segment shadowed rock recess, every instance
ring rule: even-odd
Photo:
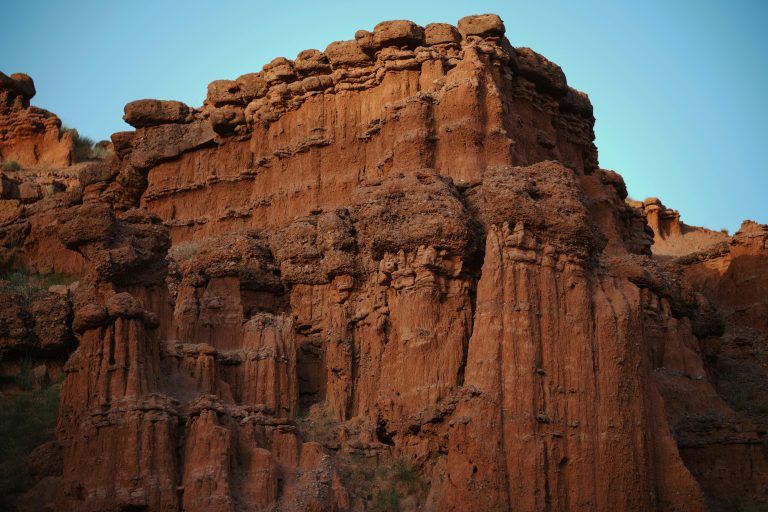
[[[24,169],[3,175],[0,205],[0,259],[8,281],[0,290],[0,367],[4,392],[12,396],[26,366],[62,384],[54,438],[30,454],[24,466],[32,476],[10,493],[9,503],[21,510],[88,511],[648,511],[756,510],[766,499],[768,472],[764,437],[768,423],[768,226],[747,222],[734,237],[686,226],[657,199],[630,202],[621,176],[599,167],[588,96],[569,87],[561,68],[528,48],[511,47],[498,15],[464,17],[457,25],[389,21],[321,50],[304,50],[293,60],[278,57],[258,72],[210,83],[203,107],[193,108],[176,101],[140,100],[125,105],[125,120],[137,129],[112,135],[114,154],[31,198],[19,188],[41,186],[43,153],[23,161]],[[28,105],[30,80],[1,75],[0,152],[27,144],[7,142],[17,118],[40,116],[42,141],[58,122]],[[20,273],[31,279],[56,273],[70,278],[36,293],[12,284]],[[668,251],[652,254],[653,238]]]

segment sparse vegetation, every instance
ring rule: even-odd
[[[768,503],[761,503],[741,498],[735,498],[727,504],[726,509],[730,512],[768,512]]]
[[[390,489],[383,489],[378,491],[375,496],[371,505],[371,510],[375,512],[395,512],[400,510],[400,496],[394,489],[388,488]]]
[[[41,294],[47,291],[50,286],[55,285],[68,285],[77,280],[68,275],[54,272],[40,274],[32,273],[26,273],[22,271],[15,271],[8,274],[4,277],[5,282],[0,284],[9,288],[13,291],[20,294],[25,300],[29,301],[33,300]]]
[[[395,458],[383,464],[378,464],[378,456],[368,456],[363,452],[356,449],[348,453],[340,455],[336,462],[337,467],[347,488],[353,495],[365,499],[373,511],[384,512],[400,510],[401,506],[407,501],[418,503],[423,503],[426,487],[417,469],[404,458]]]
[[[17,171],[22,169],[22,167],[18,161],[14,160],[6,160],[0,164],[0,169],[4,171]]]
[[[341,451],[335,458],[334,464],[348,490],[355,496],[366,500],[371,511],[378,512],[400,511],[402,502],[406,499],[417,502],[423,502],[425,486],[417,469],[404,458],[394,458],[380,465],[380,454],[367,452],[363,450],[353,449],[345,453]],[[311,406],[295,422],[305,442],[317,442],[327,447],[334,445],[338,447],[337,431],[342,426],[323,402]]]
[[[390,464],[389,471],[394,480],[406,487],[409,492],[416,492],[420,490],[422,486],[418,471],[403,458],[397,458]]]
[[[106,158],[109,153],[107,149],[102,145],[95,143],[95,141],[89,137],[80,135],[77,129],[62,125],[61,132],[70,134],[73,140],[75,158],[77,161],[94,160],[102,160]]]
[[[91,153],[91,158],[95,159],[102,160],[106,159],[111,152],[103,145],[98,143],[93,146]]]
[[[377,475],[375,459],[366,456],[362,451],[357,450],[353,450],[345,454],[340,454],[336,461],[336,467],[346,487],[352,495],[368,500],[376,498],[381,488],[377,481]]]
[[[748,403],[752,398],[752,392],[748,389],[742,388],[738,388],[730,397],[730,402],[732,406],[735,410],[740,411],[745,409]]]
[[[29,476],[25,466],[25,459],[37,446],[52,439],[58,411],[60,384],[56,383],[41,389],[25,392],[11,399],[5,399],[0,395],[0,464],[0,496],[5,496],[25,489],[28,485]],[[0,508],[4,509],[7,504],[0,497]]]
[[[380,464],[379,453],[370,454],[363,450],[354,449],[345,453],[341,452],[335,458],[335,466],[349,491],[355,496],[366,500],[372,511],[383,512],[400,510],[401,500],[407,498],[421,500],[424,488],[423,483],[417,470],[403,458],[392,459],[384,464]],[[304,441],[317,442],[325,446],[338,446],[337,432],[341,425],[324,404],[313,404],[302,416],[296,419],[296,424],[302,435]]]
[[[169,251],[169,256],[175,261],[179,263],[190,259],[199,251],[200,241],[185,241],[174,245]]]
[[[296,420],[297,425],[302,434],[304,441],[315,442],[325,445],[336,441],[336,435],[335,431],[338,425],[338,422],[324,404],[316,404],[311,407],[309,412]]]
[[[21,390],[26,391],[30,391],[34,385],[32,374],[32,359],[28,356],[21,359],[19,373],[13,377],[14,382],[18,385]]]

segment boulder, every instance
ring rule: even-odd
[[[380,48],[388,46],[407,46],[413,48],[420,45],[423,45],[425,36],[423,28],[412,22],[407,20],[395,20],[381,22],[375,26],[373,33],[374,44]]]
[[[91,303],[82,307],[76,311],[72,324],[72,328],[75,333],[81,334],[86,331],[104,326],[107,319],[107,314],[104,307],[95,303]]]
[[[333,68],[357,67],[361,67],[373,64],[371,58],[362,51],[356,41],[337,41],[328,45],[324,52],[328,58]]]
[[[505,32],[505,27],[503,22],[499,16],[495,14],[484,14],[480,15],[474,15],[461,18],[458,23],[458,31],[464,36],[478,36],[487,37],[491,36],[498,37],[503,36]]]
[[[425,41],[427,45],[443,44],[448,43],[459,43],[461,40],[461,35],[455,27],[449,24],[443,23],[430,23],[425,28]]]
[[[243,108],[231,105],[227,105],[212,111],[210,115],[210,120],[213,130],[220,135],[224,135],[232,133],[236,126],[245,124],[245,116]]]
[[[303,76],[307,76],[317,74],[328,74],[331,70],[330,64],[327,56],[323,53],[314,49],[301,51],[297,56],[294,65],[296,72]]]
[[[168,101],[152,99],[135,100],[124,106],[125,115],[123,117],[124,121],[135,128],[143,128],[165,124],[182,123],[190,122],[191,120],[189,107],[183,103],[176,101]]]
[[[144,311],[136,299],[130,294],[126,292],[121,293],[118,293],[109,298],[106,305],[108,315],[113,318],[135,318],[141,316]]]

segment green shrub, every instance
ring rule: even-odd
[[[35,297],[40,292],[32,284],[28,278],[28,276],[20,272],[12,272],[5,277],[8,286],[11,290],[20,294],[25,299],[29,300]]]
[[[32,374],[32,362],[31,358],[27,356],[22,359],[20,363],[20,370],[18,375],[13,378],[14,382],[24,391],[28,391],[32,389],[34,384]]]
[[[768,512],[768,504],[754,501],[742,498],[736,498],[727,503],[726,509],[730,512]]]
[[[97,144],[93,146],[90,155],[92,159],[105,160],[109,156],[110,152],[106,147],[102,145]]]
[[[80,135],[77,129],[64,126],[62,126],[61,131],[63,133],[69,133],[73,140],[74,153],[76,161],[95,160],[102,160],[106,158],[109,152],[106,148],[100,145],[96,145],[94,140],[86,136]]]
[[[325,445],[332,443],[336,441],[336,430],[339,424],[324,404],[315,404],[310,410],[309,414],[306,414],[301,417],[297,418],[295,422],[301,433],[304,441],[315,442]]]
[[[0,168],[4,171],[17,171],[22,169],[22,167],[18,161],[14,160],[8,160],[3,162],[0,164]]]
[[[179,263],[187,260],[193,257],[199,251],[200,241],[186,241],[173,245],[169,252],[169,256],[174,260]]]
[[[0,402],[0,472],[0,496],[24,490],[28,484],[29,476],[25,467],[25,458],[38,446],[52,439],[58,411],[60,385],[58,383],[39,390],[23,393],[11,400]]]
[[[383,489],[378,491],[373,500],[371,510],[375,512],[392,512],[400,510],[400,496],[396,490],[392,489]]]
[[[345,486],[352,495],[366,499],[370,499],[377,491],[380,487],[377,477],[377,473],[375,463],[375,458],[366,457],[365,452],[358,450],[352,450],[346,454],[341,454],[336,461],[336,467],[343,481]]]
[[[52,272],[40,274],[34,273],[27,273],[23,271],[15,271],[5,275],[6,286],[22,296],[25,300],[30,301],[47,291],[50,286],[57,285],[69,285],[77,279],[61,273]]]
[[[410,492],[416,491],[420,488],[422,483],[418,471],[403,458],[396,458],[391,465],[391,473],[393,478],[407,487]]]
[[[365,499],[371,510],[381,512],[399,510],[401,502],[405,499],[423,504],[427,487],[416,468],[404,458],[396,458],[379,465],[378,456],[366,456],[365,452],[358,450],[352,450],[345,454],[340,454],[336,459],[335,463],[344,484],[351,495]]]
[[[740,411],[746,409],[749,402],[753,397],[752,390],[741,387],[734,391],[731,396],[729,401],[731,405],[735,410]]]

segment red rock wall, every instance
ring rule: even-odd
[[[361,62],[349,63],[329,55],[330,62],[301,81],[300,59],[293,66],[285,64],[287,76],[264,87],[264,91],[245,108],[244,121],[234,131],[243,135],[220,135],[217,139],[225,144],[182,154],[178,159],[151,167],[141,203],[172,226],[173,239],[178,241],[234,229],[275,227],[317,208],[329,209],[346,204],[357,183],[376,180],[407,169],[434,168],[460,185],[478,180],[487,169],[523,165],[550,159],[563,161],[581,173],[595,170],[591,107],[583,94],[568,88],[559,68],[527,49],[512,49],[504,39],[469,36],[464,40],[402,50],[382,48],[373,59],[361,54]],[[162,158],[149,141],[168,136],[165,132],[176,126],[185,128],[215,120],[220,110],[244,108],[225,104],[218,109],[215,90],[209,90],[209,99],[194,123],[138,128],[129,163],[142,168]],[[308,90],[307,80],[327,79],[326,90]],[[251,80],[270,80],[268,69]],[[189,144],[201,143],[203,138],[179,144],[181,152]],[[526,68],[533,56],[541,60]]]
[[[177,102],[142,100],[127,105],[125,118],[137,130],[113,135],[116,157],[102,170],[80,174],[80,190],[41,200],[0,226],[4,259],[33,268],[67,269],[81,278],[66,296],[79,346],[67,362],[57,434],[65,455],[55,510],[368,510],[395,494],[401,510],[717,510],[735,497],[758,498],[765,487],[761,426],[734,409],[718,380],[716,347],[727,338],[716,305],[734,319],[761,328],[760,304],[747,311],[719,295],[729,284],[679,260],[666,265],[650,257],[649,213],[625,204],[626,189],[620,175],[597,167],[591,107],[585,95],[569,88],[559,67],[530,50],[511,48],[498,16],[465,17],[457,27],[389,21],[321,51],[304,51],[293,61],[277,58],[260,72],[211,84],[204,107],[195,110]]]
[[[57,116],[45,110],[29,106],[29,101],[35,94],[35,87],[30,77],[23,74],[15,74],[8,76],[0,72],[0,159],[7,162],[14,161],[24,167],[64,167],[73,163],[73,141],[70,134],[61,132],[61,121]]]
[[[470,341],[464,385],[472,389],[474,396],[458,405],[450,431],[443,487],[436,497],[439,510],[461,510],[461,503],[477,503],[478,509],[506,510],[510,503],[527,510],[651,510],[660,502],[671,509],[705,510],[698,485],[680,460],[670,431],[663,418],[663,405],[651,381],[645,346],[640,289],[623,279],[593,276],[585,267],[563,255],[522,246],[505,229],[494,228],[488,234],[482,277],[478,285],[474,330]]]

